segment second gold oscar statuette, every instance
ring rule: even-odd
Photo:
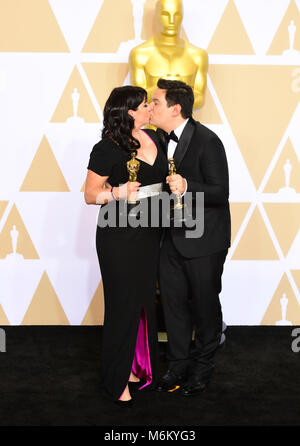
[[[169,158],[168,161],[170,166],[169,169],[169,175],[175,175],[176,173],[176,168],[175,163],[173,158]],[[181,203],[181,196],[178,192],[178,194],[174,194],[176,195],[176,199],[177,201],[173,208],[174,210],[181,209],[185,206]]]
[[[133,151],[131,155],[131,160],[126,162],[127,166],[127,170],[129,174],[129,182],[136,182],[137,180],[137,174],[139,170],[140,166],[140,162],[136,159],[136,152]],[[137,204],[140,202],[139,201],[134,199],[130,199],[130,197],[128,197],[127,203],[130,204]]]

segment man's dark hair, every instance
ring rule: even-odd
[[[192,113],[194,101],[194,96],[192,88],[184,82],[175,80],[168,80],[160,78],[157,83],[158,88],[166,90],[166,99],[168,107],[177,104],[181,105],[181,113],[182,117],[186,119],[192,116]]]

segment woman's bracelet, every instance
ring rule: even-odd
[[[104,200],[103,195],[103,191],[101,191],[97,196],[95,201],[97,205],[98,204],[104,204],[108,202],[108,199]],[[113,192],[113,187],[111,187],[109,191],[110,192],[113,199],[113,200],[117,200],[117,199]]]

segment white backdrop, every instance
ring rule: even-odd
[[[128,56],[131,49],[153,34],[153,13],[155,0],[0,0],[0,324],[24,325],[63,324],[103,324],[103,293],[95,246],[97,207],[85,205],[82,192],[90,150],[100,137],[103,106],[112,87],[130,83],[128,72]],[[195,45],[207,50],[209,57],[208,84],[205,107],[195,116],[220,136],[226,149],[230,172],[230,197],[233,225],[232,244],[225,267],[221,299],[225,322],[230,325],[287,324],[300,325],[300,132],[300,0],[183,0],[184,14],[182,35]],[[76,118],[71,95],[75,87],[80,95]]]

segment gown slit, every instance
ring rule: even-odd
[[[144,308],[142,308],[139,322],[135,348],[134,355],[132,363],[131,372],[137,377],[141,380],[146,380],[145,384],[138,389],[140,390],[152,383],[152,378],[151,359],[149,347],[149,343],[147,323],[147,314]],[[127,385],[126,384],[119,399],[121,398],[124,392]]]
[[[135,352],[133,361],[132,366],[132,371],[138,378],[142,379],[146,379],[146,383],[139,388],[141,389],[151,384],[152,380],[151,360],[150,359],[149,343],[147,323],[147,316],[146,311],[142,308],[137,337]]]

